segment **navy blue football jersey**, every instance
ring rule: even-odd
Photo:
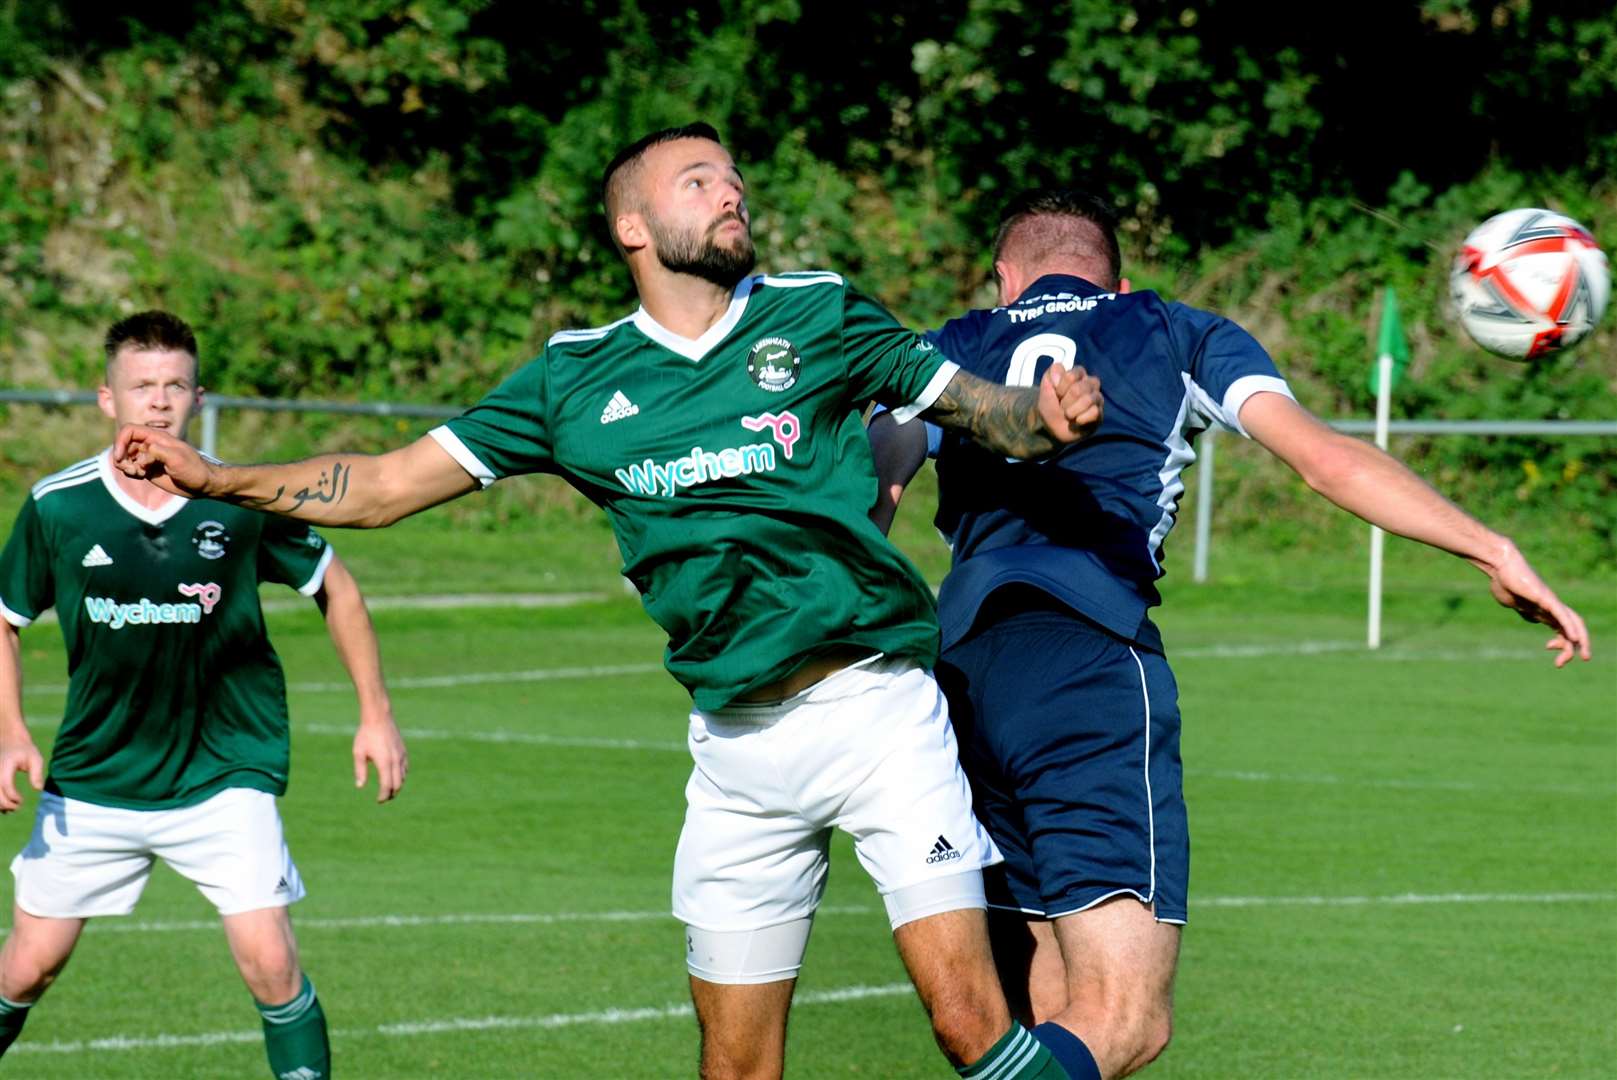
[[[1252,336],[1225,318],[1143,292],[1116,294],[1073,276],[1049,275],[1039,279],[1008,307],[972,311],[928,335],[946,356],[983,379],[1014,386],[1035,386],[1052,363],[1081,366],[1100,378],[1105,404],[1104,420],[1091,437],[1042,461],[1021,462],[998,456],[955,434],[929,429],[941,486],[936,524],[951,545],[954,564],[938,595],[943,648],[967,635],[984,600],[997,588],[1014,582],[1035,586],[1125,639],[1161,652],[1161,636],[1147,614],[1161,599],[1154,582],[1163,574],[1163,544],[1176,519],[1184,468],[1193,461],[1195,435],[1214,424],[1244,435],[1239,409],[1255,392],[1291,393],[1269,356]]]

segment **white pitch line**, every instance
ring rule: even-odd
[[[555,1029],[581,1025],[616,1025],[693,1016],[690,1004],[675,1004],[529,1016],[492,1016],[383,1024],[372,1027],[332,1030],[332,1038],[396,1037],[501,1030]],[[1196,908],[1243,908],[1284,906],[1335,907],[1510,903],[1606,903],[1617,901],[1617,892],[1493,893],[1396,894],[1384,896],[1209,897],[1193,901]],[[227,1031],[189,1035],[115,1036],[91,1039],[17,1043],[10,1052],[68,1054],[186,1048],[257,1042],[263,1038],[260,1031]],[[299,929],[323,925],[346,928],[356,925],[415,926],[441,923],[452,918],[466,923],[483,919],[513,921],[583,921],[590,917],[582,913],[544,916],[384,916],[371,923],[364,920],[300,920]],[[913,992],[907,982],[875,986],[858,986],[800,993],[795,1003],[808,1006],[904,995]],[[600,918],[669,918],[664,912],[598,912]],[[146,924],[171,929],[190,928],[192,924]],[[874,908],[852,908],[845,911],[873,912]],[[215,923],[193,925],[213,929]]]
[[[1358,641],[1302,641],[1287,643],[1216,644],[1169,649],[1169,661],[1180,659],[1262,659],[1281,656],[1355,655],[1364,660],[1388,662],[1458,662],[1482,660],[1544,662],[1545,652],[1529,645],[1520,648],[1478,647],[1467,649],[1401,649],[1395,646],[1372,651]]]
[[[1423,780],[1388,778],[1352,778],[1327,774],[1290,774],[1245,770],[1220,770],[1187,768],[1184,775],[1193,779],[1206,778],[1261,783],[1284,783],[1395,789],[1470,792],[1486,791],[1495,794],[1542,794],[1569,797],[1590,797],[1601,798],[1617,796],[1617,789],[1606,787],[1581,787],[1566,785],[1547,785],[1538,787],[1502,786],[1496,783],[1453,780]],[[404,728],[400,732],[406,739],[436,740],[637,751],[686,752],[685,742],[557,735],[500,730],[472,731],[450,729]],[[311,723],[297,726],[299,731],[314,735],[352,737],[353,726]]]
[[[1617,788],[1594,786],[1551,785],[1506,787],[1494,782],[1431,779],[1356,778],[1327,774],[1293,774],[1248,770],[1186,769],[1186,778],[1227,780],[1239,782],[1297,784],[1419,791],[1488,792],[1494,794],[1533,794],[1575,798],[1609,798],[1617,795]],[[573,748],[683,753],[688,749],[683,741],[626,739],[494,730],[485,731],[407,727],[400,730],[407,740],[432,740]],[[318,723],[297,724],[297,732],[318,736],[351,737],[355,731],[352,726]],[[60,725],[55,719],[25,716],[25,723],[33,730],[52,730]]]
[[[555,1029],[581,1025],[610,1025],[692,1017],[695,1013],[689,1003],[674,1003],[665,1005],[637,1008],[614,1008],[595,1011],[528,1016],[492,1016],[384,1024],[363,1028],[334,1029],[329,1033],[331,1038],[399,1037],[499,1030]],[[115,1036],[92,1039],[43,1042],[19,1041],[9,1052],[71,1054],[94,1052],[202,1047],[263,1041],[262,1031],[205,1032],[195,1035]],[[907,982],[881,985],[805,991],[794,996],[794,1005],[813,1006],[913,994],[913,990]]]
[[[1187,768],[1184,775],[1194,779],[1204,778],[1259,783],[1286,783],[1418,791],[1486,792],[1497,795],[1506,794],[1517,795],[1532,794],[1566,797],[1610,798],[1617,795],[1617,788],[1596,786],[1555,785],[1523,786],[1503,786],[1496,782],[1431,779],[1369,778],[1352,778],[1328,774],[1292,774],[1245,770],[1223,770]]]
[[[612,600],[612,594],[601,592],[569,592],[563,593],[476,593],[409,595],[365,595],[366,605],[371,610],[441,610],[507,608],[525,609],[573,606]],[[267,613],[313,610],[308,600],[277,598],[262,600],[261,607]]]
[[[565,736],[496,730],[492,731],[463,731],[450,729],[404,728],[400,733],[408,740],[439,740],[585,748],[684,752],[687,748],[685,742],[625,739],[579,736]],[[313,723],[298,726],[299,731],[317,735],[352,736],[355,730],[352,726]]]
[[[1350,907],[1380,905],[1428,905],[1506,903],[1607,903],[1617,901],[1617,892],[1562,892],[1558,893],[1428,894],[1399,894],[1380,896],[1217,897],[1197,898],[1191,901],[1192,910],[1199,907],[1238,908],[1295,906],[1320,907]]]
[[[639,664],[585,666],[418,677],[388,678],[388,689],[433,689],[465,686],[613,677],[658,673],[665,671],[661,664],[643,663]],[[347,681],[290,683],[287,690],[301,692],[352,692],[353,684]]]
[[[1303,641],[1287,643],[1225,644],[1189,647],[1172,650],[1168,659],[1265,659],[1274,657],[1360,654],[1362,659],[1387,662],[1544,661],[1544,653],[1530,648],[1515,649],[1491,648],[1402,651],[1394,648],[1372,651],[1353,641]],[[490,685],[570,679],[600,678],[657,673],[665,669],[659,664],[583,666],[498,672],[475,672],[436,676],[389,678],[389,689],[442,689],[473,685]],[[290,691],[312,693],[352,691],[351,683],[343,681],[289,683]],[[23,687],[24,695],[64,694],[68,688],[61,684],[36,684]]]
[[[406,677],[391,677],[387,679],[388,689],[443,689],[474,685],[492,685],[559,680],[602,678],[659,673],[665,670],[661,664],[641,663],[642,664],[581,666],[496,672],[478,672],[436,676]],[[301,693],[352,692],[353,683],[346,681],[288,683],[288,691]],[[68,686],[55,684],[24,686],[24,695],[63,694]]]
[[[340,930],[379,928],[383,929],[483,925],[551,925],[585,923],[618,923],[664,921],[676,926],[675,917],[667,910],[531,913],[455,913],[431,915],[389,914],[366,916],[296,919],[298,930]],[[95,918],[88,923],[87,932],[110,933],[165,933],[195,931],[218,931],[220,923],[216,920],[150,921],[126,923]],[[879,910],[872,906],[847,906],[825,905],[818,909],[819,915],[836,916],[874,914]]]
[[[1334,907],[1540,903],[1617,903],[1617,892],[1551,892],[1547,893],[1460,893],[1327,896],[1319,895],[1194,897],[1191,908]],[[676,922],[667,910],[535,913],[450,913],[431,915],[388,914],[365,916],[296,919],[297,930],[412,929],[430,927],[535,925],[544,926],[586,923]],[[140,933],[217,932],[218,920],[189,920],[124,922],[111,918],[90,920],[86,932],[99,934]],[[868,916],[880,913],[874,906],[826,905],[817,910],[821,916]]]

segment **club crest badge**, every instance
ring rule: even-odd
[[[747,370],[754,383],[762,389],[772,393],[782,392],[792,387],[797,382],[802,362],[800,354],[794,345],[782,337],[766,337],[755,343],[748,354]]]
[[[226,547],[230,540],[230,536],[224,525],[216,521],[210,520],[198,525],[194,531],[191,541],[197,552],[203,559],[216,560],[222,558],[226,553]]]

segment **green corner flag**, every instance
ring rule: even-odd
[[[1409,359],[1409,351],[1402,327],[1395,291],[1390,286],[1386,289],[1384,303],[1381,314],[1379,332],[1375,357],[1369,371],[1368,384],[1372,394],[1380,394],[1379,374],[1381,356],[1388,356],[1392,358],[1390,389],[1396,386],[1407,366]]]

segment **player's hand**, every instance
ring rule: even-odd
[[[355,787],[363,789],[367,779],[367,763],[374,764],[377,777],[377,802],[382,803],[393,799],[403,786],[408,772],[408,758],[404,740],[390,714],[381,714],[362,718],[353,742],[353,758]]]
[[[1056,441],[1064,444],[1076,442],[1092,434],[1103,418],[1103,400],[1099,379],[1080,366],[1069,369],[1053,363],[1041,380],[1039,388],[1038,412],[1045,428]]]
[[[36,791],[42,790],[44,783],[44,764],[42,756],[30,738],[24,733],[21,738],[0,742],[0,813],[9,813],[20,808],[23,803],[22,794],[16,783],[16,773],[20,770],[25,771],[32,786]]]
[[[1556,652],[1555,666],[1560,669],[1577,656],[1586,661],[1591,660],[1590,639],[1585,623],[1578,613],[1560,601],[1556,595],[1538,576],[1524,557],[1512,546],[1498,565],[1489,570],[1491,593],[1500,604],[1517,612],[1524,620],[1550,626],[1556,632],[1545,647]]]
[[[125,474],[136,479],[145,479],[170,493],[188,496],[204,496],[210,494],[209,484],[214,472],[213,466],[192,446],[168,432],[137,425],[125,425],[119,432],[112,451],[112,464]]]

